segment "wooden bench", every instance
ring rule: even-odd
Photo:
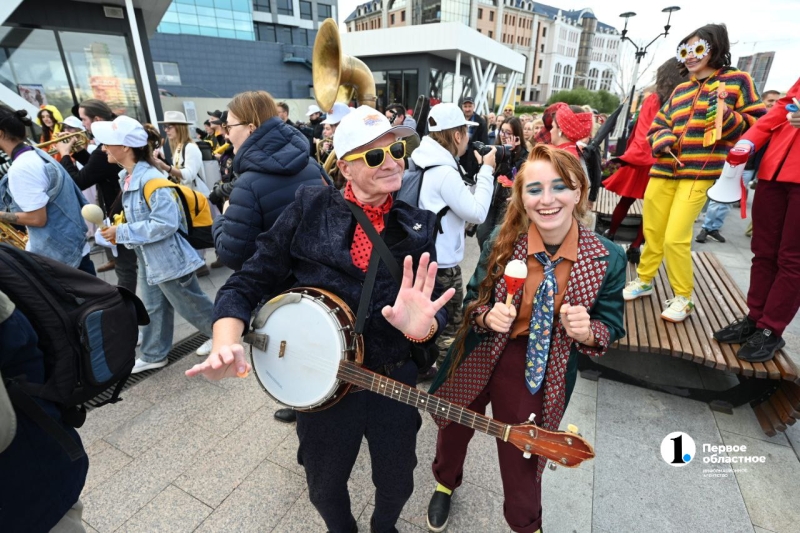
[[[603,217],[611,217],[621,197],[615,193],[601,187],[598,192],[598,196],[594,206],[594,210],[597,215]],[[628,211],[627,216],[641,218],[643,202],[641,199],[637,199],[631,206]]]
[[[737,392],[738,404],[750,403],[766,435],[775,435],[777,431],[783,431],[800,416],[800,380],[798,369],[784,350],[779,351],[773,360],[763,363],[751,363],[739,360],[736,356],[739,344],[721,344],[713,339],[713,332],[746,314],[747,308],[745,296],[714,255],[708,252],[692,252],[695,286],[694,301],[697,309],[683,323],[672,323],[659,318],[665,301],[674,297],[663,264],[653,282],[654,295],[626,302],[625,315],[626,337],[618,341],[614,348],[636,352],[658,353],[688,360],[712,368],[736,374],[743,385]],[[637,277],[634,265],[628,264],[627,280]],[[711,399],[716,391],[700,391],[703,398]],[[730,401],[725,400],[729,408],[718,409],[730,412]]]

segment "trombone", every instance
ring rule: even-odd
[[[77,137],[76,141],[72,149],[73,153],[83,149],[89,144],[89,139],[85,131],[79,131],[74,133],[62,134],[46,142],[34,145],[34,147],[42,149],[63,141],[69,140],[70,138]],[[57,152],[57,149],[54,147],[47,150],[51,155]]]

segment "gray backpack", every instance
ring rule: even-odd
[[[419,199],[425,171],[441,165],[436,165],[429,167],[418,167],[411,158],[407,158],[407,167],[404,173],[401,187],[396,196],[396,200],[402,201],[412,206],[419,208]],[[441,220],[449,210],[450,206],[446,206],[436,213],[436,228],[439,234],[444,233],[441,224]]]

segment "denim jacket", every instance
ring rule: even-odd
[[[117,227],[116,241],[135,251],[145,270],[147,283],[153,285],[182,277],[193,272],[202,266],[204,262],[187,241],[177,233],[178,228],[187,231],[187,223],[176,193],[169,188],[159,188],[152,193],[149,207],[143,195],[144,184],[150,179],[165,178],[164,174],[146,162],[138,162],[134,168],[127,191],[123,183],[127,175],[125,171],[120,172],[120,185],[122,189],[122,203],[126,221]]]
[[[44,151],[34,147],[34,151],[45,161],[45,169],[50,183],[47,193],[49,199],[46,208],[47,221],[43,227],[28,227],[29,244],[28,251],[48,257],[76,268],[81,262],[86,241],[87,226],[81,215],[81,207],[87,203],[85,198],[66,170]],[[0,181],[0,198],[6,210],[17,213],[22,211],[11,196],[8,181],[10,176],[6,175]]]

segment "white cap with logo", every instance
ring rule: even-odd
[[[69,127],[83,131],[86,131],[81,121],[77,117],[73,116],[69,116],[64,119],[63,124]]]
[[[334,149],[338,157],[341,158],[356,149],[371,143],[389,133],[394,134],[398,139],[416,135],[416,131],[412,128],[404,125],[392,126],[384,114],[369,106],[360,106],[344,117],[337,128],[334,137]]]
[[[141,123],[134,119],[123,115],[118,117],[111,121],[93,122],[91,126],[93,136],[100,143],[108,145],[118,145],[136,148],[143,147],[148,144],[148,135]]]
[[[343,117],[350,113],[353,110],[348,105],[340,102],[336,102],[333,106],[332,110],[328,113],[326,119],[321,122],[324,124],[337,124],[341,121]]]
[[[437,132],[463,126],[478,126],[477,122],[467,120],[464,115],[463,111],[454,103],[441,103],[432,107],[428,116],[428,130],[432,132]]]
[[[310,116],[316,113],[321,113],[321,109],[316,105],[312,104],[308,106],[308,110],[307,111],[306,116]]]

